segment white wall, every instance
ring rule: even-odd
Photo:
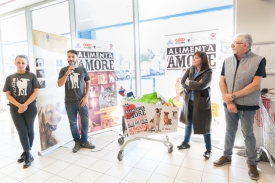
[[[254,43],[261,42],[266,42],[275,41],[275,0],[235,0],[235,19],[236,17],[235,24],[236,33],[248,33],[252,35]],[[275,75],[269,75],[268,73],[267,78],[262,79],[262,84],[261,88],[275,88]],[[239,127],[236,137],[236,141],[235,145],[240,146],[244,146],[243,138]],[[257,147],[261,146],[260,127],[259,129],[255,123],[254,130],[255,136],[257,140]]]
[[[236,13],[235,15],[236,19],[235,24],[236,22],[236,33],[248,33],[252,35],[254,43],[261,42],[266,42],[275,41],[275,0],[235,0],[235,4],[236,8],[235,9]],[[275,88],[275,74],[271,75],[268,75],[267,78],[263,79],[262,84],[262,88]]]

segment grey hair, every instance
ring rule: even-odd
[[[249,45],[248,49],[251,49],[252,43],[253,45],[253,40],[251,35],[249,34],[243,33],[239,33],[241,34],[237,34],[236,37],[240,38],[242,43],[248,43]]]

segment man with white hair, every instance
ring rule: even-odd
[[[219,86],[223,97],[225,113],[226,129],[224,149],[223,156],[214,162],[214,166],[221,166],[231,163],[232,150],[234,145],[235,138],[238,127],[238,121],[241,120],[241,129],[244,137],[246,157],[249,170],[248,173],[251,179],[255,180],[259,179],[259,174],[257,168],[256,157],[257,159],[256,141],[253,130],[254,117],[257,109],[259,109],[259,104],[261,79],[267,76],[265,70],[266,60],[264,57],[257,55],[251,52],[251,47],[253,42],[250,34],[238,34],[235,38],[231,46],[234,53],[235,54],[225,60],[222,69]]]

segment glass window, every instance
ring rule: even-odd
[[[219,36],[222,44],[220,46],[222,51],[219,59],[224,57],[231,53],[228,49],[229,44],[233,34],[233,0],[228,0],[221,2],[213,0],[207,2],[197,1],[161,0],[153,0],[149,1],[143,0],[139,0],[140,30],[140,42],[141,74],[142,78],[151,78],[152,82],[147,82],[146,87],[142,87],[141,91],[143,94],[148,92],[148,88],[152,89],[151,91],[163,91],[164,73],[166,63],[164,55],[165,55],[165,49],[166,45],[165,40],[165,36],[168,35],[184,33],[201,31],[214,29],[218,29],[220,34]],[[218,71],[222,62],[218,64]],[[155,84],[154,88],[152,88],[153,84]],[[220,91],[215,89],[212,91]],[[172,98],[175,96],[169,96]]]
[[[211,30],[218,30],[218,41],[216,45],[217,60],[216,67],[213,71],[213,75],[211,91],[212,112],[216,106],[216,111],[222,112],[223,104],[222,106],[221,95],[219,88],[219,77],[224,58],[231,54],[230,42],[231,42],[233,34],[233,0],[218,1],[216,0],[203,1],[195,0],[187,0],[183,1],[179,0],[139,0],[140,30],[141,69],[142,81],[141,93],[146,93],[156,91],[164,96],[168,99],[171,98],[181,104],[182,98],[175,91],[181,87],[178,78],[182,78],[181,70],[175,70],[175,77],[168,76],[172,71],[162,74],[162,70],[167,68],[167,62],[165,59],[165,50],[167,43],[165,37],[168,35],[172,35],[188,33]],[[218,117],[213,115],[213,126],[212,137],[213,141],[219,141],[224,128],[219,128],[219,119],[223,119],[223,114],[218,114]],[[202,136],[194,137],[200,139]],[[144,80],[146,78],[152,81]],[[169,77],[171,80],[167,81]]]
[[[60,35],[66,35],[66,36],[70,35],[70,29],[69,14],[68,1],[61,3],[53,5],[47,7],[32,11],[32,15],[33,29],[49,33]]]
[[[90,39],[104,41],[109,41],[114,43],[113,45],[116,75],[116,83],[117,85],[116,90],[118,90],[118,87],[122,86],[128,91],[133,90],[134,80],[134,45],[133,40],[132,9],[132,1],[126,0],[119,0],[115,1],[109,0],[92,0],[88,1],[84,0],[78,0],[76,4],[76,24],[77,28],[78,38]]]
[[[26,27],[25,14],[21,14],[7,19],[1,20],[2,41],[3,47],[4,72],[5,76],[5,77],[15,72],[16,70],[14,63],[15,56],[19,54],[23,54],[28,55],[27,36],[26,31]]]

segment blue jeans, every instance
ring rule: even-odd
[[[76,142],[82,143],[86,143],[87,141],[88,133],[89,117],[89,113],[88,106],[86,105],[83,107],[80,106],[80,104],[65,104],[66,109],[70,125],[71,132],[74,140]],[[81,138],[78,129],[77,119],[77,115],[78,113],[81,119]]]
[[[225,139],[224,150],[224,154],[227,158],[231,159],[232,154],[232,150],[234,145],[235,138],[238,127],[238,122],[240,118],[241,124],[241,128],[244,139],[245,145],[245,150],[247,158],[247,164],[252,165],[256,165],[257,152],[256,147],[256,141],[253,130],[253,126],[255,113],[257,111],[239,111],[236,113],[232,113],[228,112],[227,108],[225,108],[226,129]]]
[[[190,139],[193,127],[193,121],[192,123],[193,113],[193,103],[190,99],[188,106],[188,123],[189,124],[185,125],[185,132],[184,141],[185,143],[189,143],[190,141]],[[206,145],[206,149],[208,150],[212,150],[211,138],[211,134],[203,134],[204,138],[204,141]]]
[[[22,146],[24,151],[30,151],[33,144],[34,136],[34,126],[35,118],[37,114],[37,109],[36,105],[29,105],[27,110],[23,113],[18,113],[18,107],[14,106],[15,105],[10,105],[10,113],[15,126],[18,132],[20,140]]]

